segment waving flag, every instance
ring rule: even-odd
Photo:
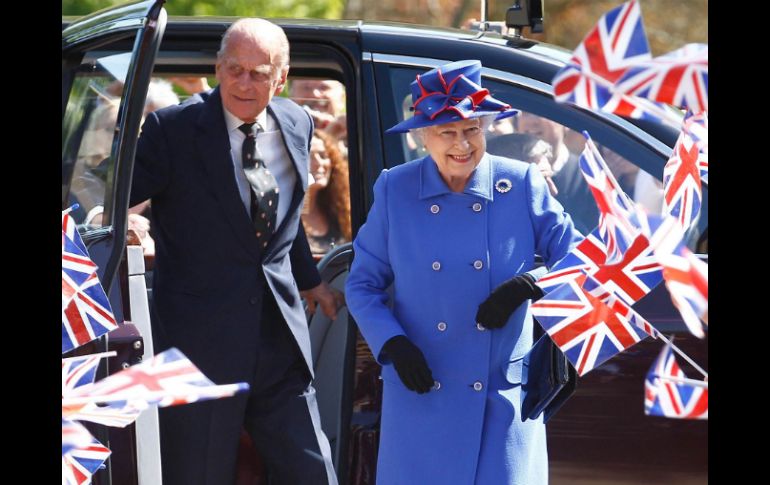
[[[651,59],[651,55],[644,28],[638,3],[632,0],[606,13],[575,50],[568,64],[557,73],[553,80],[554,97],[559,102],[568,102],[585,108],[603,111],[629,117],[655,119],[671,119],[671,115],[662,105],[640,98],[612,91],[613,86],[626,72],[631,67]]]
[[[654,101],[688,109],[697,114],[708,109],[708,44],[688,44],[683,47],[659,57],[630,66],[616,82],[613,91],[640,97]]]
[[[607,247],[607,262],[614,262],[619,261],[639,232],[630,221],[631,216],[636,210],[634,204],[623,191],[613,176],[607,165],[587,132],[583,132],[586,139],[586,144],[579,160],[580,168],[596,202],[600,213],[599,224],[600,234]]]
[[[190,403],[198,401],[232,396],[238,392],[248,390],[248,384],[244,383],[217,386],[211,381],[177,349],[173,348],[157,355],[150,360],[134,366],[110,376],[84,389],[77,389],[68,397],[63,400],[63,405],[75,410],[78,406],[87,411],[87,405],[93,403],[105,403],[115,409],[120,409],[128,413],[144,409],[149,405],[156,404],[161,407]]]
[[[94,381],[98,365],[102,357],[106,357],[111,355],[115,355],[115,352],[103,352],[105,353],[94,354],[62,359],[62,396],[66,396],[72,393],[74,390],[83,386],[91,385]]]
[[[75,243],[82,253],[87,254],[87,249],[77,229],[76,224],[71,215],[71,212],[79,207],[79,204],[74,204],[70,207],[62,211],[62,229],[66,236]]]
[[[660,260],[663,265],[663,276],[673,302],[679,311],[690,332],[700,338],[705,336],[701,320],[707,321],[708,305],[708,265],[700,260],[687,247],[681,246],[672,254],[660,256]]]
[[[67,419],[91,422],[107,426],[123,428],[135,422],[143,410],[150,406],[145,402],[132,402],[124,401],[122,402],[111,402],[109,406],[100,406],[95,403],[80,404],[64,407],[63,405],[62,413]]]
[[[706,155],[706,161],[705,165],[699,165],[700,173],[703,180],[707,180],[708,170],[707,158],[708,150],[708,118],[707,111],[698,114],[694,114],[688,111],[684,118],[683,129],[687,134],[695,143],[700,153]]]
[[[664,203],[663,212],[670,215],[678,220],[685,231],[697,220],[700,210],[702,197],[701,188],[701,180],[698,148],[691,138],[683,131],[679,136],[672,155],[664,168]]]
[[[687,419],[708,419],[708,390],[707,383],[687,379],[677,362],[670,346],[666,345],[648,372],[645,381],[645,414],[672,418]]]
[[[531,312],[557,345],[562,350],[581,376],[603,363],[618,353],[633,345],[647,336],[644,330],[638,328],[626,318],[581,287],[590,276],[583,275],[564,284],[531,305]]]
[[[96,267],[90,260],[63,231],[62,264],[62,353],[82,345],[118,327],[110,305],[96,273]]]
[[[589,274],[595,273],[601,265],[605,264],[607,250],[605,245],[600,236],[598,227],[596,228],[567,255],[546,274],[538,280],[536,284],[546,293],[568,281],[576,278],[584,273]]]
[[[73,449],[87,446],[91,443],[92,437],[86,428],[77,422],[62,417],[62,455],[64,455]]]
[[[68,485],[87,485],[91,483],[91,477],[104,463],[111,453],[109,449],[104,446],[95,439],[92,438],[89,444],[83,447],[72,449],[62,457],[62,483]]]
[[[583,285],[583,289],[593,296],[597,298],[632,324],[646,333],[656,339],[661,335],[659,331],[652,326],[648,321],[632,309],[630,305],[626,303],[620,298],[597,280],[593,278],[587,278]]]

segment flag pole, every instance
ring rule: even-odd
[[[112,357],[117,355],[117,351],[107,351],[109,352],[104,352],[92,354],[87,354],[79,356],[74,357],[62,358],[62,361],[66,362],[74,360],[78,360],[83,359],[89,357],[97,357],[101,358]]]
[[[673,344],[672,340],[668,339],[661,333],[659,333],[659,337],[667,344],[678,354],[690,364],[694,368],[699,372],[708,380],[708,373],[695,363],[691,358],[675,345]]]
[[[701,381],[693,379],[686,378],[682,378],[656,375],[656,377],[662,380],[676,383],[685,384],[691,385],[708,389],[708,381]]]

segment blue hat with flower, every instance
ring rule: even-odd
[[[487,89],[480,87],[482,64],[477,60],[465,60],[450,63],[431,70],[421,75],[417,75],[416,80],[411,83],[413,116],[388,129],[385,133],[402,133],[412,129],[492,115],[497,115],[495,119],[499,120],[519,113],[509,105],[493,98]]]

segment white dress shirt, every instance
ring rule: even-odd
[[[257,145],[267,168],[275,176],[279,190],[279,199],[277,211],[276,228],[280,225],[288,212],[297,178],[296,172],[285,146],[282,135],[275,120],[265,110],[257,116],[256,122],[260,129],[257,139]],[[223,108],[230,144],[235,176],[242,202],[250,217],[250,185],[243,170],[242,147],[246,137],[238,128],[244,122]]]

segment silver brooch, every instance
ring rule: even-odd
[[[508,179],[504,178],[499,180],[495,183],[495,188],[498,192],[503,193],[510,191],[512,187],[512,182]]]

